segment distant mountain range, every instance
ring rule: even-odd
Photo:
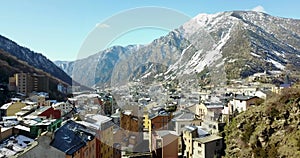
[[[137,50],[140,46],[130,46],[124,47],[118,46],[114,46],[110,48],[90,56],[84,59],[82,59],[74,61],[55,61],[54,63],[67,73],[70,76],[75,80],[79,80],[81,84],[86,85],[91,87],[92,86],[96,83],[106,83],[110,81],[111,75],[113,72],[114,66],[119,62],[121,58],[124,59],[128,58],[128,57],[132,52]]]
[[[179,78],[186,78],[192,75],[198,76],[204,73],[204,69],[217,82],[225,82],[226,80],[246,77],[258,72],[271,71],[286,71],[287,69],[300,70],[300,20],[276,17],[261,12],[245,11],[232,11],[213,14],[200,14],[190,20],[179,28],[172,31],[167,35],[159,38],[147,45],[143,46],[134,46],[124,47],[116,46],[105,50],[84,59],[70,62],[54,62],[76,80],[88,86],[108,84],[116,84],[132,79],[137,80],[149,77],[153,79],[165,80]],[[155,71],[150,69],[155,68]]]
[[[8,59],[7,52],[9,55],[9,59],[8,63],[10,67],[10,68],[14,69],[18,67],[19,67],[16,72],[21,72],[19,71],[28,72],[34,72],[30,70],[32,69],[37,69],[41,70],[62,81],[70,85],[72,85],[72,80],[70,76],[69,76],[62,70],[51,61],[41,54],[40,53],[36,53],[27,48],[23,47],[19,45],[13,41],[5,37],[0,35],[0,45],[1,55],[2,55],[7,54],[4,56],[7,60]],[[11,62],[13,59],[15,63],[24,63],[15,65],[13,64],[9,64],[10,60]],[[4,63],[6,61],[1,61]],[[15,60],[19,60],[20,61],[15,61]],[[11,69],[6,69],[9,70]]]

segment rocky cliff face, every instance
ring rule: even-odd
[[[80,81],[81,84],[86,85],[90,87],[95,86],[98,84],[102,86],[109,84],[110,84],[112,73],[116,64],[117,63],[121,60],[123,60],[127,59],[130,54],[134,51],[143,46],[137,45],[131,45],[126,47],[116,46],[107,49],[83,59],[81,59],[74,61],[55,61],[56,64],[76,81]]]
[[[296,158],[300,157],[300,89],[288,89],[283,91],[281,95],[277,95],[270,98],[260,106],[254,107],[247,111],[236,116],[230,124],[225,128],[226,134],[225,140],[226,144],[226,157],[230,158],[237,157],[255,157],[259,158],[264,157],[283,157]]]

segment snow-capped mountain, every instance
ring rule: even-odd
[[[58,61],[54,61],[54,65],[55,64],[70,76],[72,76],[73,67],[74,63],[74,61],[62,61],[56,60]]]
[[[184,36],[188,40],[190,44],[182,53],[178,61],[170,66],[169,69],[165,75],[172,73],[177,76],[194,73],[200,73],[206,66],[215,71],[218,75],[222,74],[223,80],[233,78],[246,77],[257,72],[276,70],[283,71],[289,62],[295,67],[299,67],[299,50],[300,34],[298,25],[300,24],[299,20],[288,19],[275,17],[259,12],[232,11],[234,12],[227,12],[210,15],[204,14],[200,14],[188,22],[178,29]],[[187,60],[182,61],[183,58],[187,58]]]
[[[149,77],[163,79],[185,78],[192,75],[198,76],[203,74],[203,70],[210,72],[210,76],[216,81],[225,81],[229,79],[246,77],[258,72],[269,71],[285,71],[287,66],[299,71],[300,65],[300,20],[290,19],[271,16],[265,13],[249,11],[233,11],[214,14],[200,14],[181,26],[181,27],[172,31],[167,35],[159,38],[147,45],[128,51],[122,47],[114,47],[82,60],[76,62],[79,66],[73,68],[73,72],[78,72],[85,77],[75,79],[90,86],[96,84],[108,83],[116,85],[130,79],[145,78]],[[123,58],[119,58],[119,54],[126,54]],[[113,53],[108,53],[110,49],[114,49]],[[89,82],[84,81],[89,75]],[[94,66],[83,66],[87,63]],[[104,57],[110,54],[110,58]],[[91,71],[95,74],[86,73]],[[155,71],[149,70],[155,68]],[[71,71],[71,68],[66,69]]]

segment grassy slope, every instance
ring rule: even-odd
[[[289,89],[284,91],[281,95],[276,95],[271,97],[264,103],[260,106],[251,108],[251,109],[235,117],[230,125],[226,126],[226,135],[225,139],[227,147],[226,150],[226,157],[283,157],[296,158],[300,157],[300,129],[299,131],[300,123],[300,89]]]

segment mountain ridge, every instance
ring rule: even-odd
[[[46,57],[40,53],[37,53],[33,51],[28,48],[21,46],[15,42],[4,36],[0,35],[0,49],[4,51],[9,53],[14,56],[19,60],[21,60],[36,68],[40,69],[58,78],[66,83],[70,85],[72,85],[72,79],[63,71],[50,60]]]
[[[178,28],[144,46],[127,54],[127,56],[121,60],[117,59],[115,63],[111,65],[111,69],[104,75],[110,75],[105,79],[105,84],[109,84],[118,85],[115,83],[128,82],[132,79],[138,79],[131,74],[137,72],[143,73],[147,71],[137,71],[139,66],[143,66],[148,63],[157,63],[169,68],[163,73],[156,71],[159,74],[151,74],[158,77],[166,80],[178,78],[187,78],[186,76],[199,74],[206,68],[210,69],[211,76],[217,76],[214,82],[218,83],[233,79],[244,78],[258,72],[271,71],[286,71],[287,64],[295,70],[300,69],[300,30],[298,26],[300,25],[300,20],[287,18],[274,17],[265,13],[250,11],[228,11],[214,14],[200,14],[190,20]],[[89,86],[96,84],[104,84],[102,81],[98,83],[95,79]],[[96,75],[103,72],[98,71],[97,67],[93,70]],[[99,60],[98,63],[104,63],[108,60]],[[135,74],[138,76],[144,76],[147,74]],[[78,72],[75,68],[73,72]],[[92,71],[87,68],[86,71]]]

